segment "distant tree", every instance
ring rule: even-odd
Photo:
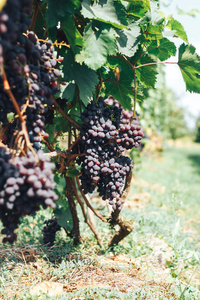
[[[149,127],[155,132],[161,135],[165,138],[170,138],[174,139],[182,137],[188,133],[188,129],[185,120],[184,112],[183,108],[179,107],[177,97],[174,92],[170,89],[166,87],[165,82],[164,69],[160,67],[160,74],[157,80],[156,89],[152,89],[148,90],[148,95],[145,101],[141,105],[142,113],[142,118],[145,122],[144,127]]]

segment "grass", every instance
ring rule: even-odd
[[[200,152],[198,146],[186,147],[169,147],[162,153],[154,155],[144,154],[139,165],[135,168],[133,183],[128,198],[122,211],[123,216],[133,221],[134,227],[133,232],[111,251],[107,248],[107,243],[113,233],[107,224],[105,224],[94,218],[102,243],[102,247],[98,246],[90,230],[83,221],[80,213],[83,243],[75,248],[71,240],[65,236],[64,230],[59,233],[54,248],[50,250],[42,246],[41,231],[45,219],[51,216],[51,210],[41,211],[36,216],[24,218],[18,231],[18,241],[14,246],[2,245],[0,249],[0,263],[1,267],[0,280],[0,299],[52,299],[125,299],[188,299],[200,299],[200,209],[199,193],[200,175]],[[104,213],[106,210],[103,202],[95,198],[92,204]]]

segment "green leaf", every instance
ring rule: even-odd
[[[148,29],[147,27],[146,39],[152,40],[153,38],[153,40],[157,39],[161,39],[163,38],[162,31],[162,27],[159,25],[157,25],[149,24]]]
[[[93,5],[91,5],[92,1],[90,0],[83,0],[82,3],[82,8],[81,12],[84,17],[86,18],[98,20],[112,25],[113,26],[119,28],[124,28],[127,23],[123,24],[126,17],[126,13],[122,11],[122,8],[119,13],[119,11],[117,11],[119,4],[115,3],[117,1],[111,0],[103,0],[95,1]]]
[[[95,88],[99,81],[97,74],[94,70],[89,69],[85,64],[80,65],[80,64],[74,61],[74,57],[72,52],[70,51],[69,51],[65,54],[64,59],[64,67],[63,65],[64,81],[65,81],[69,83],[75,83],[79,93],[80,99],[85,106],[93,99],[93,93],[95,90]]]
[[[118,18],[123,25],[128,25],[127,18],[127,13],[124,6],[121,1],[122,0],[115,0],[114,3],[113,3],[116,10],[116,13]]]
[[[47,7],[47,3],[45,2],[41,2],[40,5],[40,9],[38,10],[37,17],[35,24],[34,31],[37,35],[38,37],[43,38],[45,39],[46,37],[44,35],[44,27],[46,26],[46,22],[44,18],[45,12],[46,14]],[[48,32],[48,38],[49,38],[53,40],[57,40],[52,38],[52,34]]]
[[[57,132],[61,132],[63,133],[68,132],[68,121],[60,115],[58,116],[56,116],[55,119],[54,124],[55,122],[55,128]]]
[[[137,25],[133,23],[129,25],[127,29],[119,30],[118,28],[116,31],[118,35],[117,42],[118,52],[129,57],[133,56],[135,53],[138,47],[138,41],[139,43],[138,37],[140,34],[140,27]]]
[[[49,138],[48,139],[51,144],[54,140],[54,136],[55,130],[56,125],[54,124],[47,124],[45,128],[45,131],[49,134]]]
[[[80,170],[77,169],[72,167],[69,167],[66,172],[66,176],[69,177],[75,177],[79,175],[80,174]]]
[[[151,1],[151,13],[150,11],[151,19],[151,23],[154,25],[160,25],[164,22],[165,18],[163,13],[159,11],[159,7],[158,3],[154,1],[155,2]]]
[[[136,17],[144,17],[144,15],[149,9],[150,11],[150,4],[149,0],[127,0],[125,1],[130,2],[128,6],[127,5],[127,10],[130,16],[131,15],[132,15]]]
[[[187,35],[181,23],[176,20],[171,16],[170,16],[169,20],[166,26],[169,29],[173,31],[175,31],[175,32],[174,36],[177,37],[181,38],[181,39],[187,43],[188,43],[188,40]]]
[[[153,54],[162,61],[166,60],[172,56],[175,56],[176,54],[176,47],[174,43],[170,41],[166,38],[164,38],[158,41],[154,41],[149,45],[148,49],[151,49],[147,51],[149,54]]]
[[[108,55],[115,55],[116,53],[116,36],[115,38],[116,33],[115,30],[108,25],[103,25],[98,31],[94,31],[92,27],[92,22],[90,22],[87,27],[86,27],[83,35],[84,45],[82,52],[78,55],[76,55],[76,61],[83,63],[83,62],[92,69],[96,70],[106,63]]]
[[[105,79],[107,79],[105,82],[105,91],[107,95],[111,95],[120,102],[122,106],[126,109],[132,109],[132,100],[131,96],[135,95],[134,94],[132,86],[133,84],[133,73],[131,68],[128,63],[124,60],[116,57],[111,57],[113,58],[109,58],[109,66],[114,69],[117,67],[119,68],[119,80],[115,78],[115,75],[113,71],[108,72],[108,74],[104,75]]]
[[[66,4],[66,0],[48,0],[48,4],[47,9],[45,16],[45,17],[47,24],[47,28],[57,26],[59,21],[60,21],[65,18],[66,14],[70,14],[69,15],[73,14],[78,7],[79,7],[79,0],[68,0]]]
[[[139,65],[150,64],[152,64],[147,66],[143,66],[137,69],[136,70],[137,79],[143,83],[145,87],[154,87],[154,86],[156,82],[156,77],[158,73],[157,70],[156,62],[147,54],[144,54],[140,59],[137,64]],[[153,62],[154,64],[152,65]]]
[[[62,28],[72,49],[75,53],[75,46],[82,46],[83,44],[83,40],[82,36],[77,29],[74,23],[74,20],[72,16],[70,15],[66,15],[64,20],[62,22]]]
[[[63,207],[56,208],[54,211],[55,216],[58,218],[58,223],[61,227],[65,228],[69,231],[71,231],[73,227],[73,221],[72,217],[71,212],[68,205],[67,204]]]
[[[186,85],[186,90],[193,92],[200,93],[200,58],[195,51],[196,50],[194,46],[190,45],[182,44],[179,48],[179,55],[178,64],[180,68],[182,75]]]
[[[56,186],[55,190],[57,194],[59,197],[65,194],[65,186],[66,184],[64,176],[61,176],[61,175],[57,173],[54,177],[54,180],[57,185]]]
[[[55,189],[55,191],[59,198],[59,200],[57,200],[57,206],[55,210],[54,211],[55,216],[58,218],[58,224],[63,227],[67,229],[70,232],[73,227],[73,221],[71,213],[69,207],[68,202],[66,198],[65,193],[66,182],[64,176],[57,173],[54,177],[54,179],[57,185]]]
[[[66,98],[69,102],[72,102],[74,97],[75,89],[75,81],[74,83],[70,82],[69,84],[68,82],[62,94],[62,98]]]

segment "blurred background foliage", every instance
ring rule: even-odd
[[[165,77],[164,68],[160,66],[160,70],[155,89],[148,89],[147,94],[146,100],[140,105],[140,114],[142,125],[145,130],[147,135],[153,133],[163,137],[165,139],[175,139],[180,138],[189,134],[190,133],[185,120],[185,112],[183,108],[179,104],[179,100],[175,94],[172,90],[166,87],[165,82]]]

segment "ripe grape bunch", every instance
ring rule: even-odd
[[[0,14],[0,65],[1,69],[0,84],[0,116],[1,134],[2,142],[11,149],[15,148],[14,152],[5,147],[0,147],[0,218],[4,227],[1,233],[6,235],[2,241],[12,243],[16,240],[17,236],[15,232],[22,216],[29,215],[33,215],[39,210],[40,206],[55,208],[55,203],[57,196],[54,191],[55,185],[52,170],[56,166],[50,162],[48,157],[40,150],[42,138],[49,137],[45,130],[45,115],[51,107],[53,103],[53,95],[59,91],[59,85],[56,79],[61,75],[57,67],[59,60],[54,58],[54,46],[50,40],[40,41],[34,32],[28,30],[31,23],[32,5],[33,0],[7,0]],[[13,113],[12,121],[8,119],[8,113]],[[32,142],[33,148],[29,147]],[[28,146],[32,151],[28,151]],[[26,125],[23,128],[24,121]]]
[[[78,144],[73,148],[73,152],[80,151],[86,155],[83,157],[79,157],[78,162],[81,166],[81,186],[85,194],[93,192],[96,188],[103,200],[107,200],[114,210],[116,209],[121,210],[124,200],[121,198],[125,184],[126,177],[130,175],[131,170],[133,166],[130,158],[123,155],[124,150],[139,146],[144,134],[140,126],[138,118],[132,120],[132,116],[130,113],[128,120],[127,115],[118,102],[114,98],[110,106],[105,102],[111,101],[111,98],[104,101],[102,97],[100,97],[97,104],[94,101],[87,106],[81,117],[82,121],[81,138]]]
[[[34,215],[39,209],[41,204],[45,208],[48,206],[55,209],[55,201],[57,200],[57,196],[54,191],[55,185],[52,170],[56,166],[50,162],[48,157],[43,154],[42,150],[38,150],[38,155],[39,163],[32,152],[28,152],[26,158],[25,156],[12,158],[12,155],[3,146],[0,149],[0,218],[2,221],[4,228],[1,233],[6,235],[2,242],[8,242],[13,243],[17,237],[14,231],[18,226],[20,217],[27,215]]]
[[[44,130],[45,126],[45,115],[50,107],[53,103],[52,96],[60,91],[57,79],[61,74],[57,67],[59,59],[55,59],[54,54],[54,48],[50,40],[44,41],[39,41],[38,37],[31,31],[26,34],[31,21],[30,17],[32,12],[32,0],[8,0],[0,14],[0,62],[3,63],[3,71],[5,74],[12,93],[25,119],[28,133],[30,141],[33,145],[36,151],[40,149],[42,137],[48,137]],[[14,118],[13,122],[8,122],[8,113],[13,113],[17,116],[13,104],[10,100],[10,96],[5,89],[5,78],[0,78],[0,123],[7,128],[4,140],[4,143],[10,146],[13,141],[13,133],[20,130],[20,122],[18,122],[18,118]]]
[[[43,229],[43,243],[49,247],[53,247],[55,240],[56,236],[56,232],[60,230],[61,228],[62,227],[58,224],[57,219],[49,219],[51,220],[46,220],[44,223],[45,225]]]

